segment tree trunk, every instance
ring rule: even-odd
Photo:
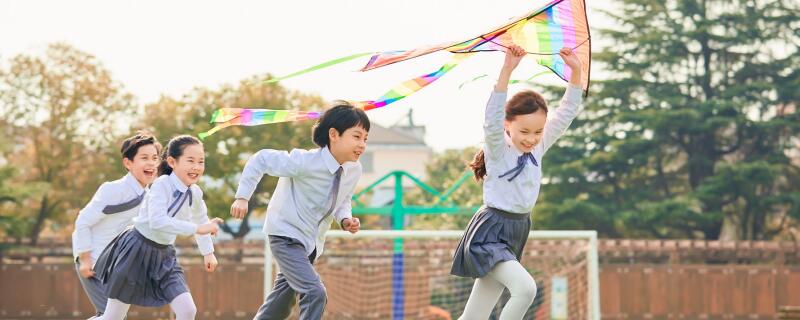
[[[739,225],[735,222],[733,217],[726,215],[723,221],[721,230],[719,234],[718,240],[725,241],[737,241],[741,239],[739,232]]]
[[[32,228],[31,228],[29,236],[32,246],[36,246],[42,228],[51,208],[49,206],[49,199],[46,193],[42,198],[39,211],[37,215],[36,220]]]

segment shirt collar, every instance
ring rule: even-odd
[[[327,146],[320,149],[321,156],[324,164],[327,167],[331,174],[335,174],[338,169],[339,169],[340,165],[336,159],[333,156],[330,151],[328,147]]]
[[[181,192],[186,192],[188,188],[175,174],[174,172],[169,175],[169,179],[177,190]]]
[[[125,184],[127,184],[137,195],[141,195],[145,190],[132,174],[132,173],[128,172],[123,178]]]

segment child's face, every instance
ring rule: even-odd
[[[198,144],[186,145],[182,155],[177,159],[168,156],[168,164],[172,167],[175,174],[185,185],[189,186],[197,183],[204,172],[204,149],[202,145]]]
[[[133,161],[127,158],[123,158],[123,165],[143,187],[150,184],[156,179],[157,169],[159,158],[156,146],[152,144],[148,144],[138,148],[137,152],[133,158]]]
[[[543,111],[538,111],[534,113],[516,116],[512,121],[505,121],[505,130],[508,132],[515,147],[522,152],[531,152],[534,147],[540,142],[546,120],[546,113]]]
[[[334,127],[329,130],[330,146],[330,150],[336,160],[340,162],[340,164],[349,161],[354,162],[358,160],[363,152],[365,152],[368,133],[362,126],[357,126],[346,129],[340,136]]]

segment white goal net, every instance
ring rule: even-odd
[[[328,231],[324,255],[314,264],[327,289],[328,298],[325,319],[456,319],[461,315],[472,288],[473,279],[449,275],[453,253],[463,231],[384,231],[364,230],[354,235],[341,231]],[[537,281],[538,293],[524,319],[600,319],[597,241],[595,231],[531,231],[521,262]],[[265,251],[265,276],[265,294],[269,294],[277,267],[272,260],[267,246]],[[496,319],[508,296],[507,290],[500,298],[490,319]],[[297,319],[298,309],[296,305],[291,318]]]

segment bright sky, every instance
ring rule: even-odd
[[[215,88],[222,84],[232,84],[256,74],[284,75],[327,60],[361,52],[409,49],[428,44],[467,38],[481,33],[542,4],[542,0],[505,0],[494,6],[483,0],[435,0],[383,1],[367,0],[305,1],[73,1],[6,0],[0,3],[0,60],[20,53],[41,54],[49,43],[62,41],[94,55],[143,103],[156,101],[161,94],[178,97],[197,86]],[[427,142],[436,150],[480,145],[482,138],[483,108],[502,60],[502,53],[485,53],[472,58],[435,83],[408,98],[368,113],[374,122],[388,126],[403,118],[410,108],[414,108],[414,122],[427,126]],[[366,63],[367,57],[281,82],[288,88],[318,94],[328,100],[338,99],[361,100],[375,99],[402,81],[436,70],[449,59],[450,54],[441,52],[364,73],[354,72]],[[608,26],[608,19],[589,5],[588,15],[595,37],[598,25]],[[514,78],[525,78],[543,69],[530,60],[520,66]],[[489,74],[491,78],[470,84],[459,90],[458,85],[481,74]],[[557,79],[552,76],[539,79],[555,83]],[[259,106],[282,109],[287,106]],[[594,52],[600,49],[595,41]]]

